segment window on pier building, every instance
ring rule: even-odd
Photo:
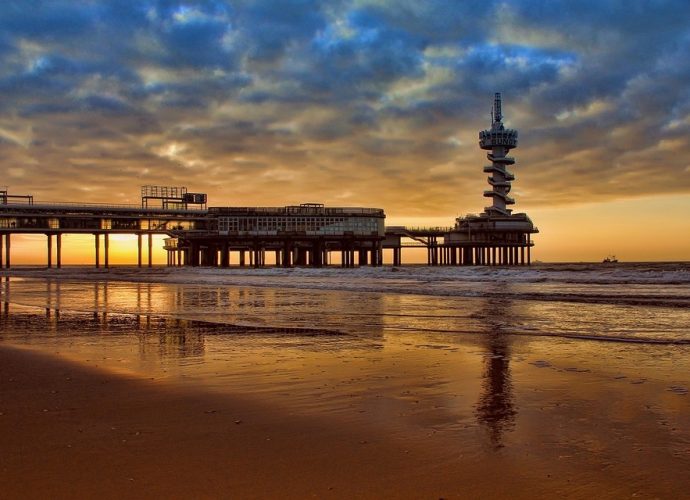
[[[218,230],[221,234],[236,233],[265,234],[276,234],[282,232],[292,232],[313,235],[341,235],[345,233],[364,235],[378,234],[382,232],[380,221],[376,218],[362,217],[328,217],[310,216],[293,217],[289,216],[281,217],[228,217],[218,217]]]

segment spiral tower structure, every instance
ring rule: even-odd
[[[490,216],[509,216],[512,210],[506,207],[514,204],[515,200],[508,195],[511,189],[511,181],[515,180],[514,175],[506,167],[515,163],[515,159],[507,155],[510,150],[517,147],[517,130],[506,129],[502,123],[501,94],[495,93],[491,116],[492,122],[490,130],[484,130],[479,133],[479,144],[482,149],[488,150],[487,157],[491,164],[484,167],[484,172],[492,174],[486,179],[493,189],[484,191],[484,196],[492,198],[493,202],[491,206],[485,208],[485,213]]]
[[[479,132],[479,145],[481,149],[488,151],[487,157],[491,163],[483,168],[484,172],[491,174],[487,180],[492,189],[484,191],[484,196],[492,199],[492,204],[479,214],[470,214],[457,218],[454,228],[444,236],[444,245],[450,249],[450,261],[467,265],[529,265],[531,261],[531,248],[534,244],[531,235],[539,232],[526,213],[513,213],[509,207],[516,202],[510,197],[511,183],[516,177],[506,168],[515,163],[515,159],[507,155],[510,150],[517,147],[518,134],[516,130],[505,128],[502,122],[501,93],[495,93],[491,117],[491,129]]]

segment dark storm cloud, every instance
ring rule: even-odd
[[[507,123],[520,129],[516,186],[519,203],[556,204],[631,196],[690,191],[690,163],[684,155],[690,145],[690,4],[683,1],[443,1],[318,0],[152,1],[6,1],[0,5],[0,148],[6,166],[6,184],[42,196],[33,180],[42,173],[56,179],[46,189],[56,197],[100,196],[102,192],[74,193],[73,178],[95,183],[101,179],[125,192],[140,183],[181,183],[239,203],[278,203],[311,200],[385,206],[390,213],[440,214],[481,208],[483,154],[476,147],[476,132],[487,125],[492,92],[503,91]]]

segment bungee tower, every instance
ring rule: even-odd
[[[484,196],[493,198],[493,205],[484,209],[486,214],[501,216],[509,216],[512,211],[506,207],[515,203],[514,199],[508,196],[511,188],[511,181],[515,180],[514,175],[507,170],[507,166],[515,164],[515,159],[506,155],[510,150],[517,147],[517,130],[506,129],[502,123],[501,94],[496,92],[494,99],[494,103],[491,114],[492,120],[491,129],[479,132],[479,144],[481,149],[488,150],[487,159],[493,163],[484,167],[484,172],[492,174],[487,180],[493,189],[484,192]]]
[[[484,191],[483,196],[493,199],[491,206],[485,207],[484,212],[478,215],[472,214],[457,218],[454,228],[444,236],[444,246],[459,248],[458,260],[463,264],[476,265],[529,265],[531,261],[531,248],[534,244],[530,235],[539,232],[526,213],[515,213],[508,207],[515,204],[515,200],[509,196],[511,183],[516,177],[506,168],[516,163],[515,159],[507,154],[518,145],[518,130],[505,128],[503,122],[501,93],[495,93],[491,115],[491,128],[479,132],[479,147],[487,152],[487,157],[491,164],[484,166],[483,171],[490,174],[487,180],[492,189]]]

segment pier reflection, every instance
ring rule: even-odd
[[[503,447],[504,434],[514,428],[517,412],[514,401],[513,388],[510,366],[510,344],[512,337],[501,331],[510,313],[510,304],[502,301],[487,300],[484,314],[486,323],[484,365],[481,394],[475,408],[477,421],[487,429],[489,438],[493,447],[497,449]]]
[[[214,350],[253,349],[257,350],[274,347],[298,348],[302,352],[381,347],[371,339],[381,336],[381,323],[371,319],[380,317],[381,300],[373,296],[361,301],[360,309],[351,314],[348,299],[338,294],[322,294],[312,291],[294,291],[290,293],[269,288],[200,286],[190,285],[110,282],[23,281],[6,279],[0,287],[1,304],[0,338],[38,347],[68,349],[72,352],[101,350],[109,357],[117,346],[119,356],[129,357],[133,354],[142,361],[204,357],[209,339],[214,338]],[[367,324],[355,324],[366,317]]]

